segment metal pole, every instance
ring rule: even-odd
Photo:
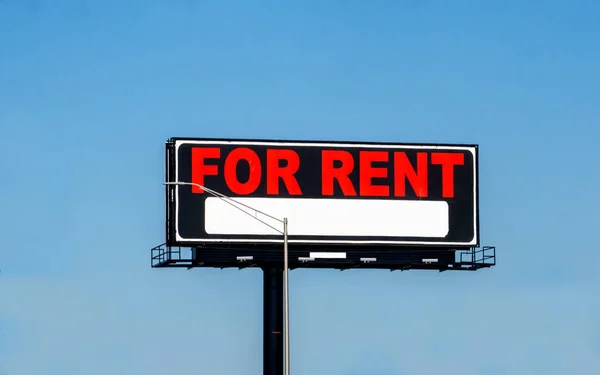
[[[263,268],[263,375],[284,375],[284,338],[283,311],[284,307],[283,298],[283,271],[280,264],[275,267],[267,267]]]
[[[285,350],[285,375],[290,375],[289,336],[289,301],[288,278],[288,219],[284,217],[283,221],[284,231],[284,306],[284,322],[285,326],[284,330]]]

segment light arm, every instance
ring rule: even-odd
[[[189,185],[198,187],[204,190],[210,194],[224,201],[228,204],[241,211],[253,218],[281,234],[285,234],[281,230],[276,228],[264,221],[260,219],[256,216],[241,208],[237,205],[243,206],[249,209],[268,217],[281,223],[284,223],[284,221],[266,213],[245,204],[237,201],[225,195],[213,190],[199,184],[186,182],[165,182],[164,185]]]

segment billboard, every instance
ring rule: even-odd
[[[276,218],[288,218],[289,245],[354,246],[428,247],[461,249],[479,246],[478,194],[478,145],[415,144],[219,139],[171,138],[166,147],[166,179],[170,182],[194,183],[201,186],[167,185],[167,244],[178,246],[282,245],[281,223],[256,211],[261,211]],[[201,187],[216,191],[231,199],[216,197]]]

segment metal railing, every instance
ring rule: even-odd
[[[469,265],[475,268],[490,267],[496,265],[496,261],[495,246],[484,246],[481,248],[472,248],[467,252],[462,252],[460,255],[460,263],[465,265]]]
[[[166,246],[166,242],[151,249],[151,267],[158,267],[170,263],[173,261],[177,261],[181,260],[181,249],[177,248],[175,249],[169,246]]]

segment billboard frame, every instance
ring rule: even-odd
[[[333,240],[296,240],[292,238],[288,240],[291,246],[317,247],[329,247],[333,249],[359,245],[369,249],[374,247],[391,248],[399,250],[418,247],[433,248],[460,249],[464,250],[480,246],[479,187],[479,144],[457,143],[453,144],[441,143],[424,143],[356,141],[301,140],[264,139],[172,137],[165,142],[165,182],[177,182],[178,173],[177,168],[177,142],[186,142],[202,144],[221,144],[225,145],[238,144],[242,146],[246,145],[277,146],[349,147],[354,148],[414,148],[451,150],[452,149],[465,151],[473,154],[473,222],[474,238],[470,243],[410,241],[405,241]],[[216,248],[226,248],[232,246],[248,246],[259,245],[265,248],[279,248],[283,243],[283,238],[258,239],[254,238],[236,239],[227,238],[211,239],[200,238],[187,240],[180,240],[177,235],[178,221],[178,193],[180,186],[166,185],[165,189],[166,209],[165,226],[166,244],[170,246],[186,247],[203,246],[208,246]]]

